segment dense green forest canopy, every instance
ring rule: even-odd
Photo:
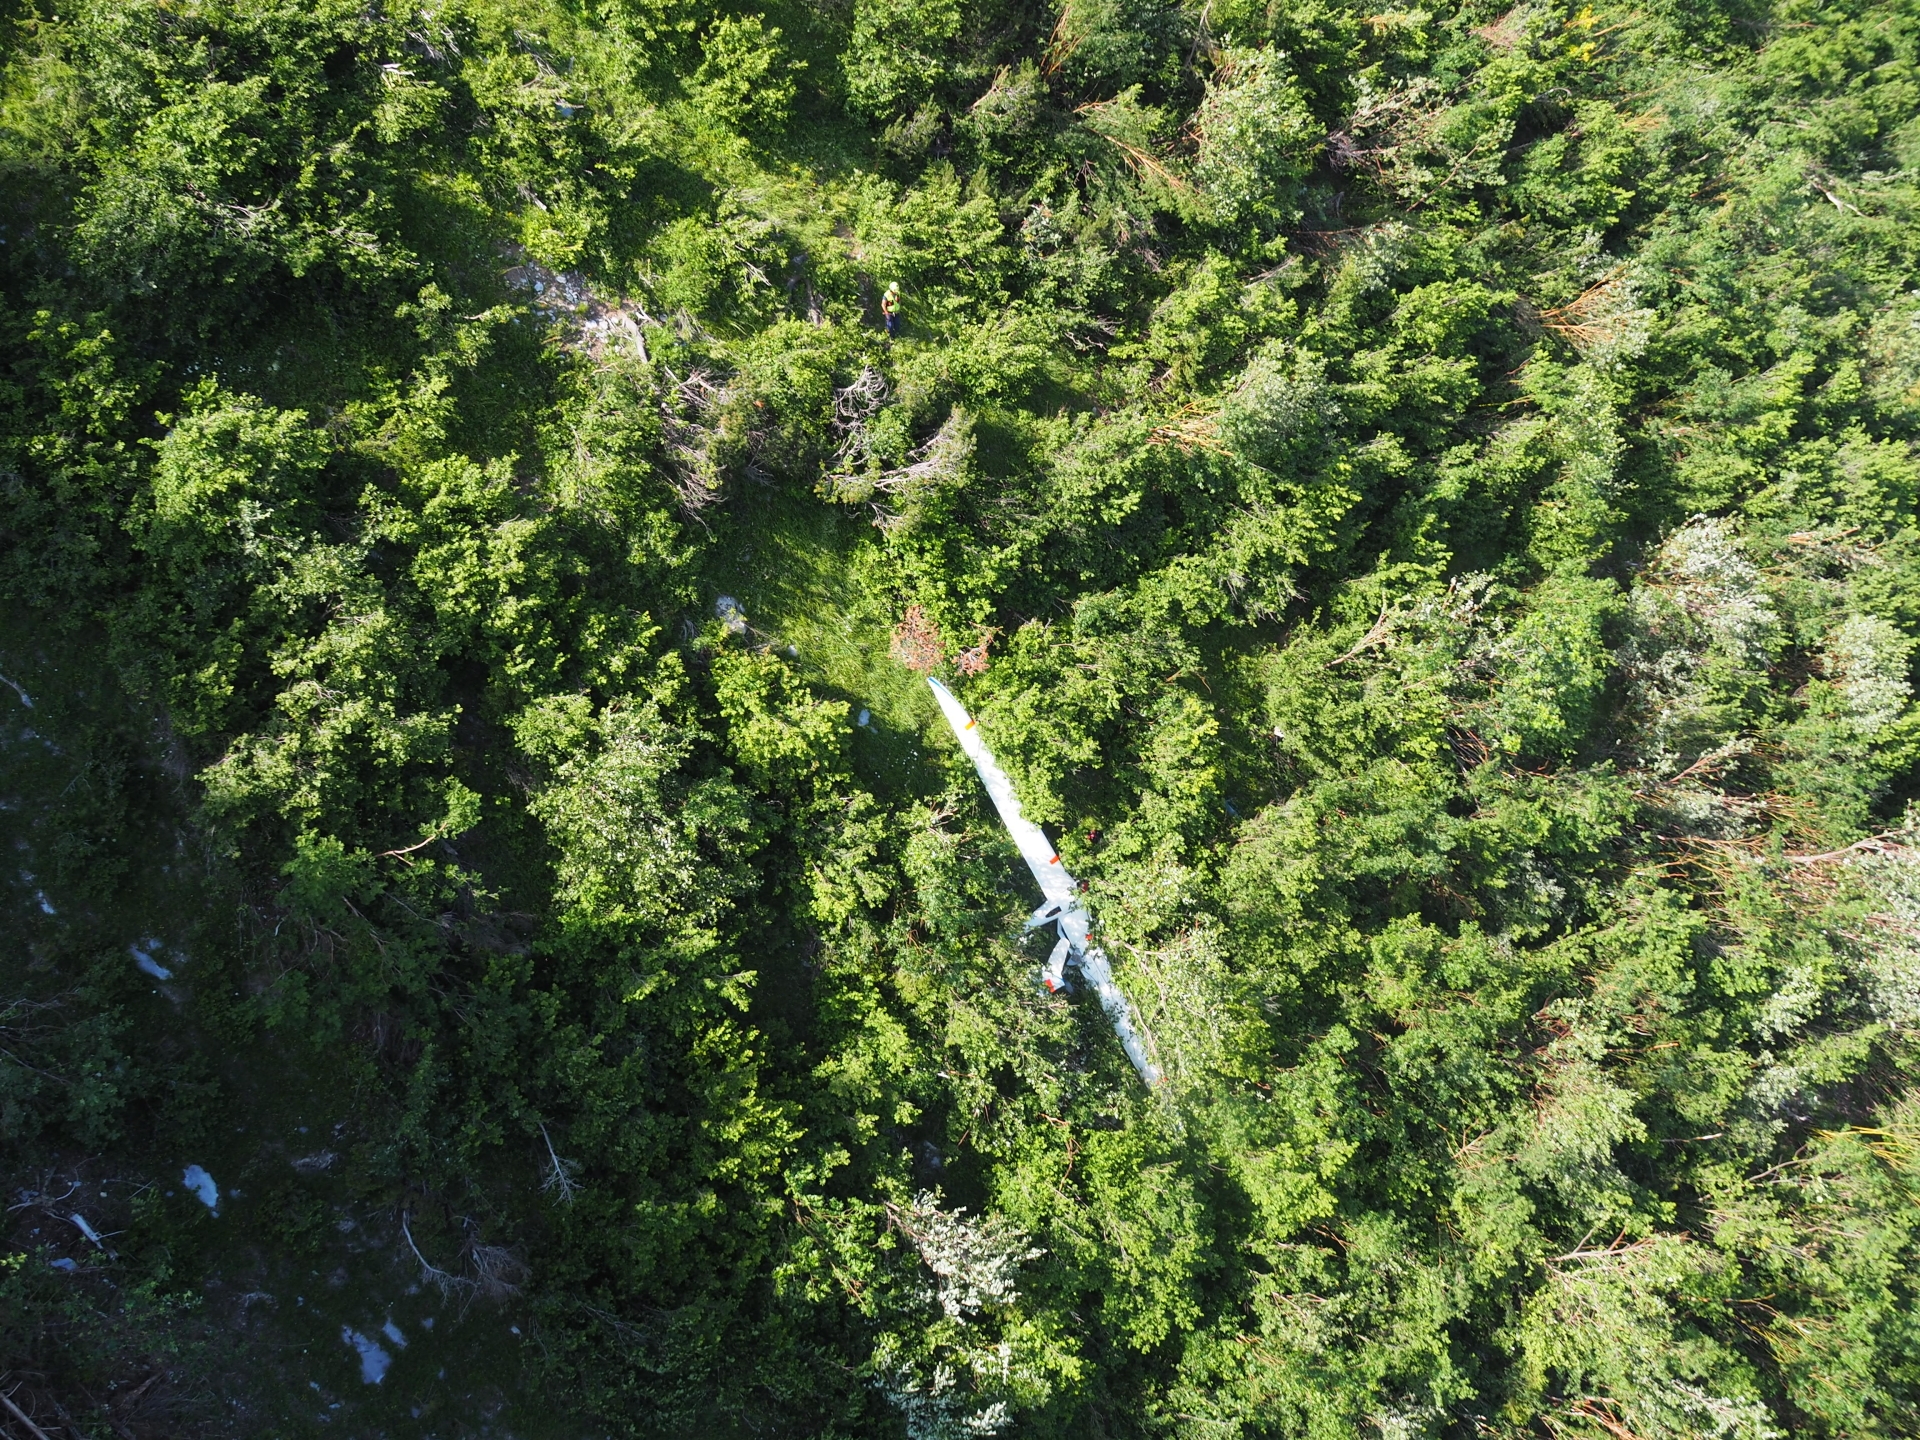
[[[0,85],[0,973],[0,1358],[9,1436],[196,1435],[1634,1437],[1920,1435],[1920,712],[1910,703],[1920,606],[1920,7],[1908,0],[1370,5],[1238,0],[5,0]],[[1087,997],[1042,992],[1031,885],[925,691],[927,672],[955,687],[1076,876],[1168,1078],[1150,1094]]]

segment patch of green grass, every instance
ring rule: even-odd
[[[888,796],[925,794],[939,787],[939,773],[926,757],[931,746],[942,746],[947,732],[924,679],[891,656],[893,607],[886,549],[866,519],[771,487],[748,487],[730,505],[724,529],[711,550],[702,579],[705,617],[721,595],[732,595],[747,613],[749,643],[766,645],[791,658],[822,694],[848,702],[853,718],[867,710],[870,724],[855,727],[854,758],[864,780]]]

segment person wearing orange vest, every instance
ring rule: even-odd
[[[895,333],[900,299],[898,282],[890,282],[881,300],[880,307],[888,337],[891,339]]]

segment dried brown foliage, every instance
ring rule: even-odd
[[[939,668],[946,658],[945,643],[935,622],[917,603],[909,606],[904,617],[892,630],[890,652],[894,659],[917,673],[928,674]]]

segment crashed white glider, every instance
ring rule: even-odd
[[[1039,827],[1024,817],[1010,781],[986,747],[975,722],[960,703],[939,681],[928,677],[936,698],[963,751],[971,759],[1007,830],[1042,890],[1045,900],[1027,921],[1027,929],[1056,924],[1058,937],[1041,977],[1049,992],[1061,989],[1069,955],[1096,993],[1130,1062],[1151,1087],[1160,1084],[1164,1077],[1159,1067],[1151,1060],[1128,999],[1115,982],[1104,951],[1088,942],[1091,917],[1079,897],[1079,885],[1061,863],[1060,857]]]

